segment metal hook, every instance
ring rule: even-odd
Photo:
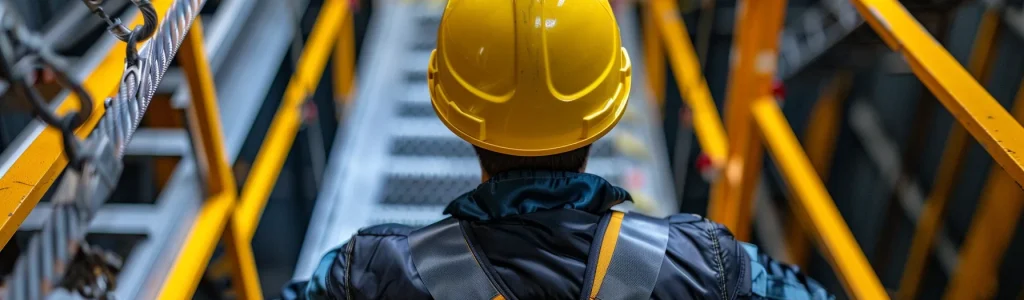
[[[137,46],[138,36],[137,32],[139,32],[141,25],[137,25],[134,30],[130,33],[128,37],[126,49],[126,64],[129,66],[138,66],[140,58]]]
[[[102,7],[103,0],[82,0],[90,11],[105,21],[108,25],[108,30],[120,40],[127,42],[132,33],[137,34],[137,41],[145,40],[151,37],[155,34],[158,23],[158,17],[155,9],[149,0],[132,0],[133,4],[138,8],[142,14],[144,22],[141,28],[136,26],[134,30],[129,30],[118,18],[109,16]]]

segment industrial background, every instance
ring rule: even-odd
[[[0,245],[1,299],[73,298],[108,294],[120,299],[204,299],[277,297],[286,282],[310,276],[322,253],[343,243],[359,227],[389,222],[424,225],[440,219],[444,204],[480,182],[473,149],[448,131],[435,117],[427,93],[426,70],[444,0],[154,0],[148,1],[7,0],[0,3],[4,41],[31,50],[3,52],[8,65],[36,51],[41,62],[58,55],[64,63],[28,77],[5,68],[0,103]],[[741,239],[754,242],[781,260],[799,265],[841,299],[1024,299],[1024,226],[1022,222],[1024,163],[1015,153],[1024,150],[1024,2],[1017,0],[614,0],[613,5],[634,69],[632,100],[620,126],[595,144],[588,170],[626,188],[637,198],[636,209],[651,214],[698,213],[725,224]],[[132,51],[98,14],[99,10],[128,24],[154,24],[156,32]],[[79,110],[83,104],[95,108],[77,128],[62,128],[38,116]],[[19,92],[22,79],[50,103],[42,110]],[[68,155],[67,139],[78,139],[80,160]],[[106,98],[135,101],[130,108],[104,103]],[[139,12],[149,9],[159,18],[144,21]],[[144,77],[125,76],[134,64]],[[114,121],[122,112],[137,124]],[[100,268],[107,277],[83,274]]]

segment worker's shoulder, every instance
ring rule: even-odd
[[[719,295],[744,295],[749,293],[749,259],[740,242],[736,241],[732,233],[724,226],[699,215],[691,214],[677,214],[666,217],[671,227],[666,255],[667,260],[674,264],[681,265],[679,270],[691,270],[687,277],[698,286]],[[670,287],[664,290],[675,290]]]
[[[388,223],[361,228],[356,234],[356,236],[367,237],[386,237],[390,236],[397,237],[406,237],[417,228],[411,226],[400,224]]]
[[[716,236],[724,235],[729,238],[733,237],[731,232],[723,225],[696,214],[682,213],[680,214],[676,214],[666,217],[672,227],[689,231],[698,231],[712,234]]]

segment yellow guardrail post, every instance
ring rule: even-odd
[[[343,105],[351,101],[354,94],[355,62],[354,21],[354,15],[351,13],[345,13],[343,23],[338,41],[333,53],[333,70],[332,77],[334,81],[335,97],[336,102]]]
[[[993,165],[981,195],[980,200],[958,258],[957,271],[952,277],[944,299],[970,299],[991,298],[995,296],[999,264],[1014,235],[1024,204],[1024,190],[1001,168]],[[1013,114],[1019,121],[1024,122],[1024,81],[1022,81],[1013,105]]]
[[[237,240],[237,223],[230,219],[228,213],[234,208],[237,197],[237,186],[227,157],[213,78],[203,47],[202,23],[197,19],[192,25],[180,49],[178,58],[190,88],[191,102],[188,109],[190,128],[198,155],[197,163],[205,170],[207,199],[196,218],[187,239],[189,241],[179,254],[170,276],[161,291],[160,298],[165,299],[184,299],[193,294],[226,225],[228,234],[224,235],[227,252],[233,267],[233,285],[240,299],[263,299],[249,240]]]
[[[794,212],[799,215],[797,219],[809,222],[802,227],[809,229],[819,248],[834,270],[837,276],[852,299],[888,299],[886,292],[864,255],[808,158],[802,150],[798,141],[773,97],[761,97],[752,104],[751,110],[756,126],[768,147],[769,152],[777,164],[795,201],[792,201]]]
[[[951,127],[933,185],[917,223],[908,258],[904,268],[897,297],[899,299],[916,299],[922,277],[931,252],[933,241],[944,217],[949,197],[958,178],[969,143],[967,133],[963,127],[955,123]],[[977,31],[969,62],[970,73],[982,84],[987,82],[996,56],[996,43],[1001,30],[1001,18],[999,10],[987,9]]]
[[[39,132],[29,133],[31,141],[0,178],[0,202],[0,239],[0,247],[5,246],[31,211],[38,203],[67,165],[67,159],[64,153],[61,134],[58,129],[43,125]],[[116,93],[124,65],[125,55],[123,44],[115,43],[104,57],[83,82],[83,88],[95,99],[103,99]],[[89,119],[74,132],[80,138],[84,138],[94,129],[105,110],[104,101],[94,101],[93,113]],[[78,109],[79,102],[75,93],[70,93],[55,111],[60,115]],[[152,3],[158,16],[164,16],[174,0],[153,0]],[[132,28],[143,23],[142,16],[136,16],[127,28]],[[13,148],[9,150],[18,151]]]
[[[646,78],[650,88],[652,97],[656,106],[660,111],[664,112],[666,74],[665,73],[665,55],[661,40],[661,36],[655,16],[656,10],[652,8],[653,4],[649,2],[644,5],[642,30],[643,30],[644,53],[646,73]]]
[[[709,211],[710,217],[728,227],[738,240],[748,240],[752,215],[752,196],[760,173],[762,161],[761,145],[756,142],[754,123],[749,109],[753,101],[762,97],[771,95],[772,83],[776,70],[778,41],[786,10],[786,0],[742,0],[738,2],[732,63],[728,84],[725,119],[729,150],[723,177],[714,183]]]
[[[834,152],[836,139],[839,131],[842,105],[845,101],[852,83],[852,74],[848,71],[839,71],[831,80],[813,107],[805,134],[805,147],[808,158],[823,182],[827,180]],[[805,232],[796,218],[791,218],[786,225],[787,235],[787,251],[792,263],[805,268],[810,255],[810,245]]]

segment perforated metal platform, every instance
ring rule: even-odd
[[[296,271],[296,278],[308,277],[324,252],[343,243],[359,228],[382,223],[424,225],[443,218],[441,212],[447,203],[480,183],[479,168],[471,146],[454,135],[438,120],[431,107],[425,74],[430,52],[434,47],[436,31],[444,5],[442,1],[380,1],[377,6],[360,63],[358,93],[346,116],[344,128],[335,139],[322,190],[317,202]],[[637,200],[636,208],[652,215],[667,215],[677,211],[670,180],[658,114],[650,104],[645,87],[635,17],[630,7],[621,7],[619,20],[624,45],[629,51],[633,65],[633,87],[627,113],[617,128],[594,145],[587,170],[629,190]]]

